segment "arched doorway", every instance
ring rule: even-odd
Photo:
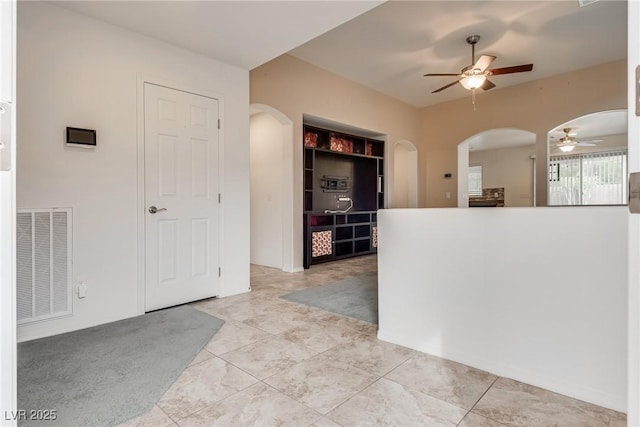
[[[254,264],[278,268],[288,272],[293,271],[293,165],[292,161],[293,151],[293,130],[292,121],[278,110],[264,104],[255,104],[250,107],[250,153],[251,189],[250,193],[251,201],[251,244],[250,261]]]
[[[458,145],[458,207],[469,207],[469,174],[470,166],[474,168],[474,177],[480,170],[481,178],[481,188],[502,188],[504,192],[504,206],[535,206],[535,165],[536,159],[535,152],[536,134],[525,130],[512,128],[498,128],[484,131],[470,137]]]
[[[550,130],[547,135],[547,149],[548,159],[547,202],[549,206],[602,205],[620,205],[627,204],[627,151],[628,141],[627,128],[628,116],[626,108],[592,113],[567,121]]]
[[[393,195],[392,208],[416,208],[418,204],[418,175],[417,171],[418,165],[418,157],[417,150],[414,144],[406,140],[401,140],[394,143],[393,154],[393,168],[392,193]]]

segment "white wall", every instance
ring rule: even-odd
[[[251,263],[266,266],[282,269],[283,265],[283,161],[283,127],[281,123],[268,113],[259,113],[251,116],[250,125],[251,212]]]
[[[503,187],[505,191],[505,207],[521,207],[532,206],[533,172],[533,162],[530,157],[536,153],[536,146],[527,146],[523,147],[510,147],[498,149],[469,152],[469,165],[483,165],[483,188],[498,188]]]
[[[19,339],[24,340],[69,331],[140,314],[138,291],[140,275],[137,219],[139,198],[137,191],[137,102],[138,78],[147,76],[177,83],[177,87],[186,86],[220,94],[224,100],[221,160],[222,216],[223,226],[221,250],[223,296],[248,291],[249,282],[249,72],[68,11],[49,4],[34,2],[21,2],[18,6],[18,161],[17,192],[18,206],[28,208],[73,207],[74,284],[84,280],[88,288],[86,299],[74,299],[74,315],[68,318],[30,325],[19,330]],[[97,148],[93,150],[66,148],[63,143],[66,125],[97,129]]]
[[[628,324],[628,413],[627,421],[629,426],[636,427],[640,426],[640,262],[640,214],[628,215],[628,247],[629,251],[628,274],[628,305],[629,309]],[[635,115],[636,102],[637,98],[635,70],[640,63],[640,27],[636,24],[640,19],[640,2],[630,1],[628,5],[628,62],[627,67],[628,103],[628,172],[640,172],[640,118]]]
[[[16,1],[0,1],[0,25],[2,29],[2,36],[0,40],[0,101],[5,111],[0,115],[0,138],[4,144],[4,148],[0,149],[0,407],[4,416],[2,425],[7,427],[16,425],[16,420],[7,419],[6,414],[15,413],[17,408],[16,371],[16,306],[15,283],[15,176],[15,146],[16,142],[15,121],[15,72],[16,50]]]
[[[420,209],[381,210],[378,215],[379,237],[378,259],[379,273],[379,339],[391,342],[456,361],[580,399],[622,411],[626,410],[627,294],[627,215],[625,207],[576,207],[570,208]]]

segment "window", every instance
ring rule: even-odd
[[[555,156],[550,158],[549,167],[549,205],[622,205],[627,203],[627,150],[618,150],[616,151],[579,154],[567,156]]]
[[[468,196],[482,196],[482,165],[476,165],[474,166],[469,166],[468,187]]]

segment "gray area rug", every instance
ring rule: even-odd
[[[325,285],[293,292],[281,297],[292,301],[323,309],[332,312],[376,324],[378,323],[378,298],[377,273],[373,273],[365,275],[340,280]]]
[[[19,426],[114,426],[149,411],[224,323],[224,321],[189,306],[179,306],[128,319],[64,334],[18,344],[18,409],[26,410],[27,417],[30,410],[56,410],[56,421],[38,421],[28,420],[19,422]]]

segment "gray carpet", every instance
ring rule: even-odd
[[[293,292],[283,296],[282,298],[292,301],[323,309],[332,312],[376,324],[378,323],[378,307],[377,274],[373,273],[341,280],[320,286]]]
[[[179,306],[136,317],[69,333],[18,344],[18,408],[25,410],[56,410],[57,421],[22,421],[19,426],[80,426],[85,427],[114,426],[146,412],[154,405],[224,323],[219,319],[189,306]]]

